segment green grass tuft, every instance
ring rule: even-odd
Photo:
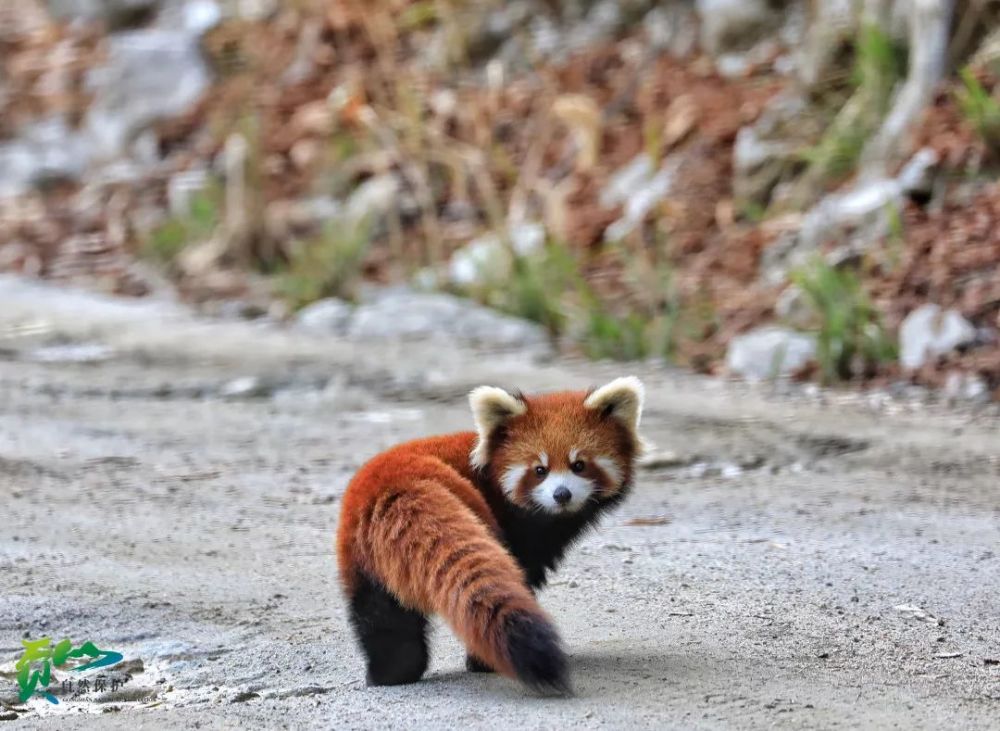
[[[356,287],[360,279],[363,264],[371,239],[371,226],[367,219],[354,223],[340,221],[329,224],[318,237],[300,243],[291,256],[285,271],[275,277],[275,289],[290,305],[297,309],[325,297],[336,297],[351,300],[356,296]]]
[[[896,346],[886,333],[878,313],[872,305],[855,274],[847,270],[836,268],[818,260],[809,268],[793,273],[792,281],[801,289],[819,321],[817,352],[823,382],[829,383],[870,372],[876,366],[896,359]]]
[[[206,241],[214,235],[222,219],[220,202],[222,194],[219,184],[211,184],[206,189],[192,195],[188,210],[185,215],[173,216],[154,228],[144,237],[140,246],[140,256],[168,266],[190,245]]]
[[[980,136],[994,155],[1000,155],[1000,102],[986,90],[970,69],[966,68],[961,70],[960,74],[963,84],[961,88],[956,91],[956,99],[963,114],[967,120]]]

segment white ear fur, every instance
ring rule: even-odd
[[[644,387],[640,380],[633,376],[618,378],[599,388],[589,395],[584,403],[584,408],[605,411],[625,425],[641,444],[641,439],[638,434],[638,430],[644,399]]]
[[[472,410],[478,436],[476,444],[470,455],[470,464],[477,468],[485,466],[489,460],[488,449],[489,440],[494,431],[512,417],[523,415],[528,410],[524,402],[500,388],[488,386],[482,386],[473,390],[469,395],[469,402]]]

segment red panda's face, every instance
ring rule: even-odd
[[[636,431],[642,396],[641,385],[634,379],[621,379],[593,393],[571,392],[529,397],[515,397],[495,389],[490,402],[494,414],[503,417],[484,425],[482,410],[476,411],[475,391],[473,404],[481,439],[472,456],[473,463],[486,469],[508,500],[524,508],[558,515],[575,513],[591,503],[601,503],[616,496],[631,479],[633,464],[641,442]]]

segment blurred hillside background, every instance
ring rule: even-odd
[[[991,0],[140,0],[0,0],[0,270],[133,296],[176,295],[212,313],[308,320],[334,333],[348,327],[353,308],[380,285],[393,285],[404,310],[436,296],[438,316],[453,321],[458,299],[536,322],[560,349],[597,358],[660,358],[701,372],[938,387],[952,398],[983,400],[1000,397],[1000,2]]]

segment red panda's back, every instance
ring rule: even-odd
[[[406,486],[417,480],[437,479],[468,507],[492,530],[497,531],[496,523],[484,500],[468,479],[471,475],[469,454],[475,443],[475,432],[463,432],[415,440],[398,445],[375,456],[360,468],[348,485],[343,498],[337,533],[337,554],[342,582],[349,588],[355,571],[358,567],[358,525],[380,495],[386,491]]]

